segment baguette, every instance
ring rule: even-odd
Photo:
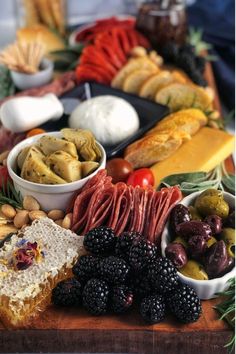
[[[163,160],[170,156],[185,142],[191,139],[191,136],[195,134],[199,129],[207,123],[207,117],[200,111],[196,109],[188,109],[171,114],[161,121],[142,138],[133,143],[127,147],[124,154],[124,158],[132,164],[133,168],[148,167],[155,163]]]

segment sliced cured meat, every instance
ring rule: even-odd
[[[117,224],[120,212],[122,198],[127,188],[126,184],[122,182],[120,182],[116,184],[114,190],[114,203],[110,211],[110,218],[108,219],[107,226],[112,227],[110,228],[115,229]]]
[[[164,203],[161,207],[162,207],[161,214],[161,216],[157,225],[156,224],[155,233],[155,240],[156,244],[160,236],[163,230],[166,221],[172,209],[182,198],[182,194],[180,190],[176,185],[175,187],[165,188],[163,188],[166,196]]]
[[[79,192],[74,202],[74,205],[72,219],[72,230],[76,231],[82,226],[85,221],[87,216],[86,212],[88,211],[88,206],[96,197],[96,192],[100,191],[99,190],[98,187],[102,187],[106,179],[106,171],[104,170],[100,170],[97,174],[90,179]]]
[[[151,190],[147,190],[147,199],[146,208],[144,224],[143,230],[143,234],[148,240],[149,231],[151,220],[151,216],[152,208],[154,197],[156,193],[153,189],[149,189]]]
[[[61,96],[61,95],[75,87],[76,83],[76,75],[74,71],[70,71],[60,76],[60,78],[54,80],[50,83],[39,87],[26,90],[20,92],[12,96],[9,96],[0,101],[0,105],[4,102],[14,97],[27,96],[32,96],[37,97],[42,96],[48,93],[53,93],[57,96]]]
[[[94,202],[92,203],[93,207],[92,208],[89,204],[88,211],[89,209],[87,220],[87,222],[84,229],[82,230],[81,234],[83,235],[85,234],[91,229],[101,225],[104,224],[107,219],[109,214],[109,210],[111,207],[113,203],[114,193],[114,187],[113,185],[109,185],[106,189],[105,187],[102,191],[97,191],[96,196],[96,198],[94,198]]]
[[[118,221],[114,230],[115,230],[116,235],[119,236],[122,232],[126,230],[126,225],[127,225],[130,213],[131,205],[131,201],[132,197],[130,188],[126,188],[123,194],[122,194],[120,206],[120,210],[119,214]]]
[[[7,150],[11,150],[14,146],[24,139],[25,139],[25,134],[13,133],[2,126],[0,126],[0,153],[1,153]]]
[[[127,34],[129,42],[131,47],[133,48],[139,45],[139,41],[138,39],[137,32],[134,30],[130,30],[126,32],[128,33]]]

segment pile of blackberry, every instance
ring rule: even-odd
[[[189,44],[185,44],[180,46],[173,42],[168,42],[160,51],[163,57],[165,62],[168,63],[173,64],[178,67],[185,71],[194,83],[198,85],[203,87],[207,86],[207,83],[203,76],[205,69],[206,60],[203,56],[199,56],[195,55],[194,51],[194,47]]]
[[[84,238],[84,247],[89,254],[79,258],[72,269],[74,277],[61,282],[52,291],[52,302],[58,306],[83,306],[91,315],[102,315],[108,312],[121,314],[129,310],[134,303],[138,304],[140,314],[145,321],[151,324],[157,323],[163,320],[169,310],[180,322],[187,323],[196,321],[201,313],[201,303],[194,290],[188,286],[180,283],[176,269],[169,259],[160,257],[156,246],[138,233],[124,233],[117,237],[113,230],[107,227],[98,227],[88,232]]]

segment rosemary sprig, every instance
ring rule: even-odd
[[[221,315],[219,319],[221,320],[225,320],[234,331],[235,329],[235,278],[231,278],[228,282],[229,282],[229,286],[228,290],[215,294],[217,295],[224,296],[224,300],[216,306],[213,308]],[[235,334],[234,332],[230,340],[224,347],[228,348],[229,353],[233,353],[235,346]]]
[[[0,205],[7,204],[9,204],[15,208],[17,208],[22,209],[23,205],[23,199],[20,193],[21,192],[17,192],[12,182],[9,181],[11,180],[7,180],[6,185],[3,180],[2,183],[2,187],[0,191]]]
[[[189,34],[187,37],[187,43],[191,44],[194,48],[194,51],[197,56],[204,56],[204,58],[208,61],[214,61],[218,59],[217,56],[207,54],[208,50],[212,49],[212,45],[204,41],[203,42],[202,36],[203,38],[203,29],[196,29],[192,27],[191,26],[189,30]]]

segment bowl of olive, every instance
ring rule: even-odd
[[[201,299],[208,299],[216,297],[216,294],[227,289],[229,279],[235,276],[235,198],[232,194],[222,191],[214,189],[206,189],[208,190],[193,193],[182,200],[180,204],[176,205],[172,210],[167,224],[163,232],[161,246],[163,255],[170,259],[178,269],[178,274],[182,281],[193,287]]]

